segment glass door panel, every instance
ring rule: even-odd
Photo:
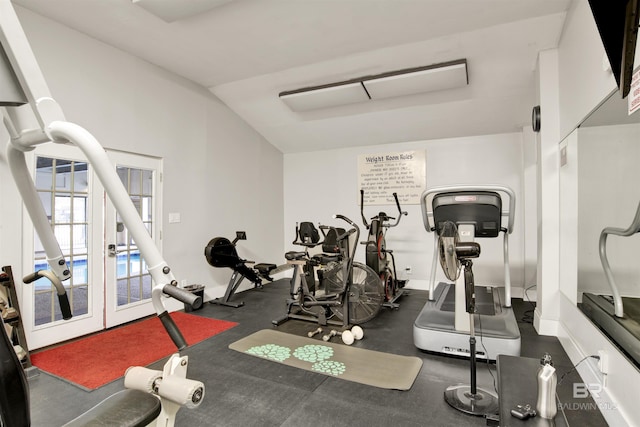
[[[103,325],[103,276],[101,247],[93,238],[102,236],[102,210],[95,207],[102,204],[102,190],[92,189],[90,167],[78,149],[73,146],[38,147],[32,158],[34,180],[38,194],[64,257],[73,274],[64,283],[74,318],[67,321],[62,320],[56,290],[47,278],[42,278],[25,287],[23,298],[25,327],[30,347],[34,349],[101,329]],[[33,230],[30,219],[25,215],[25,265],[22,270],[26,273],[49,268],[43,246],[38,236]],[[98,229],[92,232],[92,224],[97,224]],[[98,253],[98,258],[92,258],[92,253]]]
[[[142,258],[136,244],[119,214],[108,199],[107,206],[107,244],[111,257],[106,261],[107,293],[107,307],[106,314],[108,327],[136,319],[153,313],[151,302],[152,279],[146,264]],[[117,173],[143,222],[152,237],[158,242],[156,234],[157,202],[155,195],[157,185],[155,181],[161,162],[157,159],[111,151],[110,156],[116,165]],[[113,289],[110,290],[110,283],[114,283]]]

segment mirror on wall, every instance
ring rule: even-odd
[[[577,167],[573,168],[573,177],[577,194],[576,221],[577,302],[582,312],[612,340],[631,361],[640,367],[640,235],[635,232],[624,233],[639,219],[640,199],[640,112],[628,115],[627,99],[621,99],[617,90],[580,125],[574,147],[569,147]],[[603,259],[608,262],[617,291],[613,289],[603,267]],[[601,244],[601,234],[606,228],[610,231]],[[618,234],[631,234],[624,237]]]

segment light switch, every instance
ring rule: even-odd
[[[169,223],[180,223],[181,221],[181,217],[180,213],[169,213]]]

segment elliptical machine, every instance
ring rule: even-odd
[[[394,191],[393,195],[398,209],[398,214],[397,218],[391,217],[382,211],[370,219],[371,223],[368,223],[363,211],[364,199],[364,190],[360,189],[361,199],[360,204],[362,221],[369,232],[367,241],[361,243],[366,245],[366,264],[378,274],[383,285],[385,294],[385,299],[383,306],[391,308],[398,309],[400,305],[395,301],[403,295],[404,291],[403,288],[409,280],[399,280],[397,275],[395,259],[392,250],[387,249],[385,238],[387,230],[398,225],[403,215],[407,215],[407,211],[402,211],[400,205],[397,194]],[[394,219],[396,223],[391,223]]]

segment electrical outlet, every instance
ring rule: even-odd
[[[608,358],[608,354],[603,350],[599,350],[598,353],[599,359],[597,364],[598,368],[602,374],[608,374],[608,365],[609,363]]]
[[[412,273],[412,267],[410,266],[406,266],[405,269],[405,271],[407,275],[411,275]]]

